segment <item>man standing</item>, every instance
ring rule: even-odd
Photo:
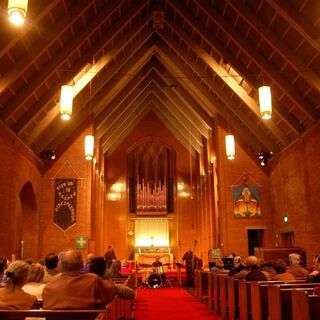
[[[186,268],[187,286],[193,286],[193,275],[194,259],[194,255],[189,246],[187,252],[183,255],[182,260],[185,261]]]
[[[111,265],[113,260],[116,260],[116,256],[114,250],[114,246],[109,244],[108,249],[105,254],[104,257],[105,260],[107,265],[107,269],[109,269]]]

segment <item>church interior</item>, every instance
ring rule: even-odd
[[[207,268],[215,257],[227,257],[231,252],[243,257],[268,249],[297,248],[304,252],[306,264],[311,264],[314,256],[320,253],[319,233],[320,225],[320,149],[320,4],[318,0],[261,1],[203,0],[103,0],[89,1],[67,0],[28,0],[25,24],[16,26],[8,22],[7,1],[1,1],[0,76],[0,191],[1,215],[0,250],[3,257],[43,259],[48,252],[59,252],[68,248],[79,248],[84,258],[90,253],[103,255],[108,245],[113,245],[118,258],[146,265],[158,254],[167,266],[181,261],[189,247]]]

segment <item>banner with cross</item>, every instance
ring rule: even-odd
[[[77,241],[75,243],[76,249],[86,249],[87,247],[87,236],[76,236],[75,240]]]

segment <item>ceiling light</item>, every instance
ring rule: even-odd
[[[268,160],[272,157],[273,153],[271,152],[260,152],[258,153],[258,157],[260,160],[260,165],[263,166],[267,166],[268,164]]]
[[[86,136],[85,137],[85,156],[86,160],[91,160],[93,159],[94,149],[94,137],[92,135],[88,135]]]
[[[226,154],[228,159],[231,160],[235,159],[235,143],[234,136],[232,135],[227,135],[225,136]]]
[[[260,113],[263,119],[267,120],[271,118],[272,114],[272,107],[271,90],[269,86],[263,86],[258,89],[259,91],[259,97]]]
[[[70,120],[72,112],[73,102],[73,87],[68,85],[64,85],[61,87],[60,104],[60,110],[61,118],[64,120]]]
[[[27,12],[28,0],[9,0],[8,3],[8,9],[9,21],[13,24],[17,25],[21,25],[24,23]]]

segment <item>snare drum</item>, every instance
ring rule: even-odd
[[[148,283],[149,287],[154,288],[158,288],[162,286],[162,279],[160,275],[155,273],[154,273],[150,275],[148,279]]]

